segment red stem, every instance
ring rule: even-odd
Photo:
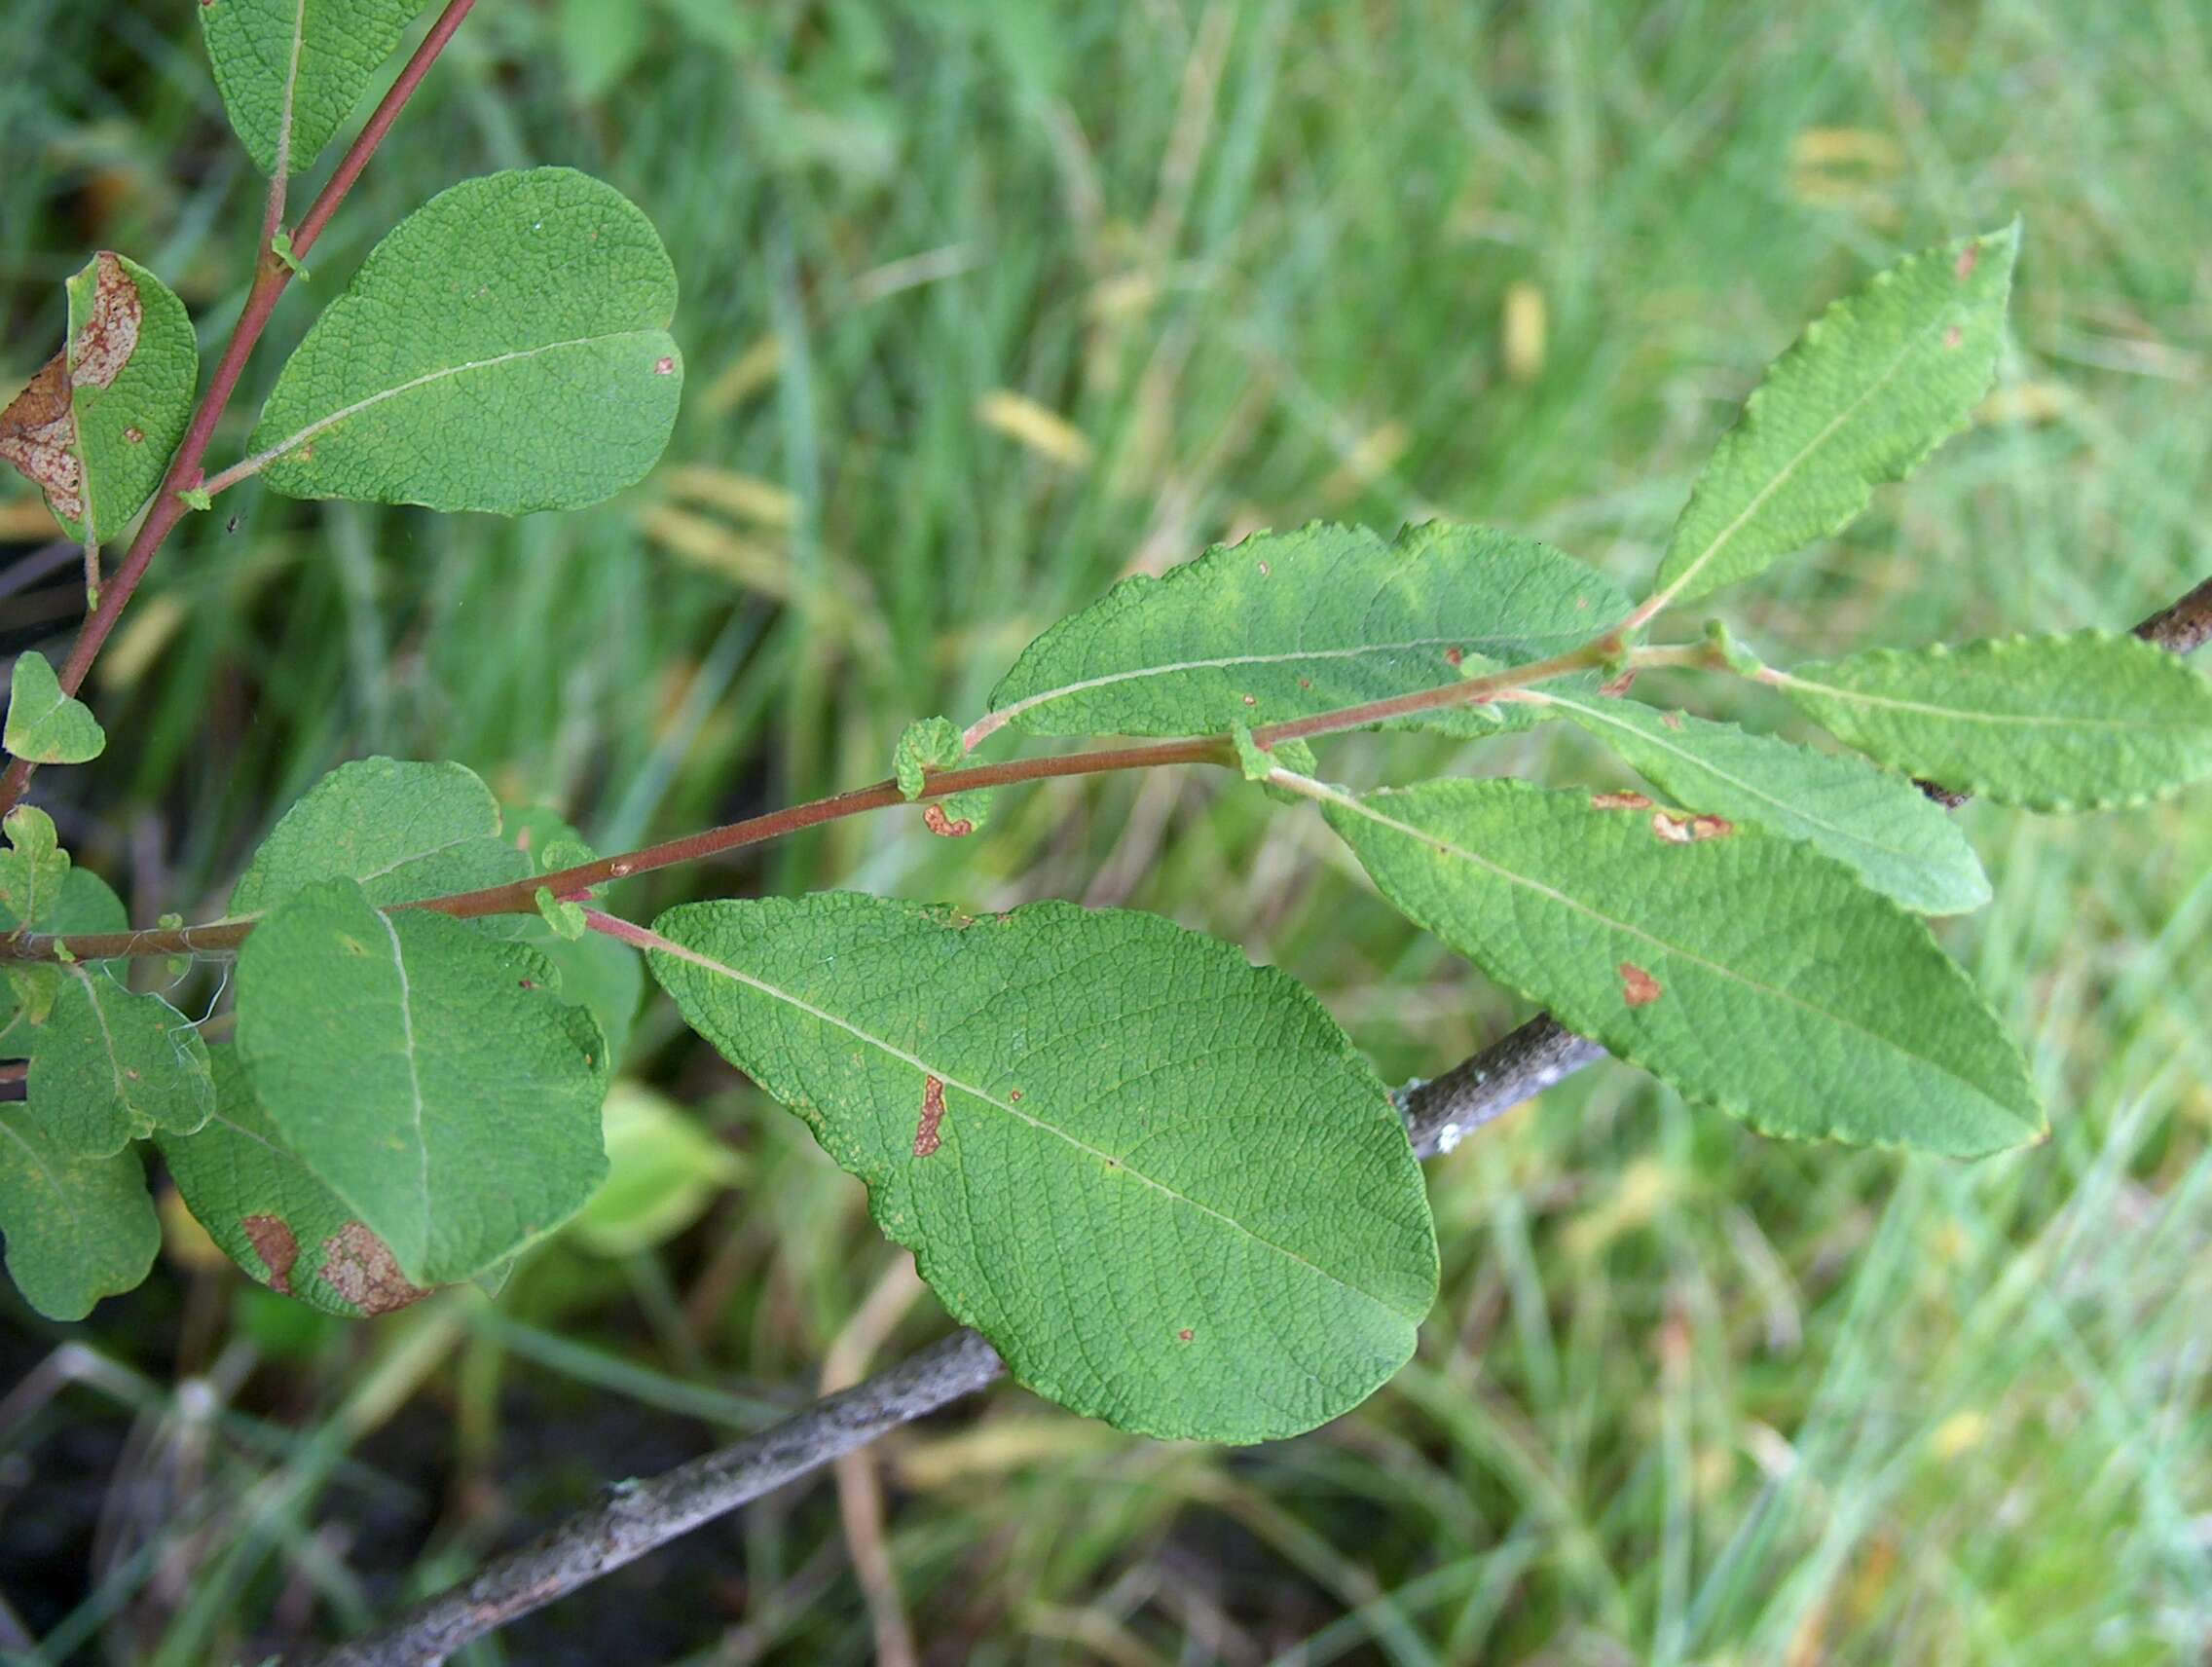
[[[207,389],[122,567],[102,589],[97,606],[82,626],[58,679],[64,693],[76,695],[156,555],[189,509],[178,494],[200,485],[206,454],[246,365],[293,274],[270,247],[281,215],[288,184],[280,158],[278,173],[272,181],[263,236],[248,295]],[[294,257],[304,259],[476,0],[449,0],[448,6],[355,139],[291,239]],[[19,802],[37,764],[18,757],[0,776],[0,816]]]

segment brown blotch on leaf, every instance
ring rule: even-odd
[[[1653,801],[1643,794],[1633,792],[1616,792],[1594,795],[1591,800],[1592,808],[1603,810],[1642,810],[1651,808]]]
[[[142,306],[137,288],[117,256],[104,250],[97,256],[93,304],[91,315],[78,335],[71,353],[71,376],[76,387],[105,389],[112,386],[137,348],[142,320]]]
[[[245,1216],[240,1224],[268,1270],[270,1287],[280,1295],[293,1295],[290,1274],[298,1257],[298,1242],[290,1226],[278,1217],[267,1214]]]
[[[1464,652],[1461,648],[1455,646],[1446,649],[1444,657],[1448,664],[1457,668],[1464,660]]]
[[[940,804],[933,802],[924,807],[923,816],[924,824],[932,834],[944,837],[964,837],[976,832],[973,820],[965,818],[954,820],[947,815]]]
[[[672,375],[676,368],[676,359],[672,356],[664,356],[656,362],[654,369],[656,375],[665,376]]]
[[[926,1158],[937,1152],[941,1144],[941,1126],[945,1114],[944,1084],[933,1075],[925,1075],[923,1107],[913,1145],[913,1154],[917,1159]]]
[[[43,491],[56,514],[69,521],[83,521],[85,511],[82,464],[78,453],[66,352],[55,354],[0,415],[0,456]]]
[[[427,1289],[413,1285],[402,1273],[387,1243],[362,1222],[350,1221],[323,1242],[320,1274],[326,1282],[365,1316],[377,1315],[409,1306],[429,1294]]]
[[[1188,1344],[1194,1340],[1195,1332],[1190,1328],[1183,1328],[1177,1334],[1179,1341]]]
[[[1636,668],[1630,668],[1611,680],[1601,685],[1599,692],[1603,695],[1614,697],[1625,695],[1633,685],[1638,674]]]
[[[1675,816],[1663,810],[1653,812],[1651,823],[1654,833],[1665,842],[1687,844],[1730,835],[1735,832],[1733,823],[1723,818],[1712,815]]]
[[[1021,1101],[1023,1097],[1022,1092],[1016,1089],[1009,1091],[1009,1101],[1017,1103]]]
[[[1663,993],[1662,986],[1648,972],[1633,963],[1623,961],[1617,968],[1623,981],[1625,1001],[1630,1008],[1638,1008],[1649,1005],[1659,1000]]]
[[[1976,243],[1969,243],[1961,252],[1956,261],[1954,269],[1956,277],[1961,280],[1969,278],[1974,271],[1980,257],[1980,245]]]

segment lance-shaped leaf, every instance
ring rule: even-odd
[[[100,1298],[133,1289],[144,1279],[160,1247],[160,1229],[138,1156],[129,1149],[93,1159],[66,1150],[26,1105],[0,1105],[0,1235],[5,1235],[7,1271],[32,1307],[54,1320],[72,1321],[84,1318]]]
[[[2212,773],[2212,683],[2175,654],[2132,637],[2091,630],[2078,634],[1989,640],[1914,651],[1873,650],[1837,661],[1759,674],[1833,734],[1883,761],[1959,792],[2041,810],[2070,810],[2143,803]]]
[[[7,1047],[28,1053],[27,1099],[30,1112],[62,1147],[90,1158],[109,1155],[160,1129],[188,1133],[203,1126],[214,1105],[206,1048],[190,1021],[157,994],[130,991],[104,964],[61,966],[54,972],[51,1009],[8,1035]]]
[[[1979,860],[1954,820],[1907,779],[1850,755],[1833,755],[1678,712],[1664,713],[1630,699],[1547,695],[1550,705],[1592,733],[1678,806],[1801,839],[1855,869],[1864,882],[1920,913],[1944,914],[1973,910],[1989,901],[1990,889]]]
[[[676,305],[677,277],[657,235],[643,213],[608,185],[568,168],[549,167],[496,174],[451,187],[398,225],[372,252],[345,293],[326,310],[282,371],[249,444],[270,487],[292,497],[350,499],[514,514],[587,506],[643,478],[667,443],[681,395],[682,355],[666,330]]]
[[[2038,1137],[2045,1125],[2018,1052],[1962,970],[1943,953],[1923,924],[1858,881],[1852,871],[1800,842],[1601,796],[1540,789],[1519,782],[1450,780],[1363,796],[1323,788],[1327,816],[1396,908],[1499,980],[1623,1058],[1773,1134],[1911,1146],[1958,1155],[1980,1155]]]
[[[422,0],[200,0],[200,16],[214,76],[235,130],[263,173],[295,173],[309,167],[344,123],[422,8]]]
[[[606,1086],[606,1045],[589,1014],[558,1000],[556,971],[535,952],[429,911],[379,912],[356,881],[340,878],[301,889],[262,919],[240,955],[238,1047],[256,1094],[283,1142],[388,1250],[408,1282],[427,1286],[473,1277],[556,1228],[585,1203],[606,1171],[598,1116]]]
[[[233,915],[263,912],[308,885],[339,876],[357,880],[371,902],[382,906],[512,882],[531,872],[530,859],[502,836],[502,817],[497,799],[480,778],[460,763],[397,760],[382,757],[347,762],[325,776],[286,811],[259,848],[230,898]]]
[[[198,370],[197,337],[183,303],[154,275],[129,260],[105,250],[66,284],[70,327],[67,343],[0,416],[0,455],[43,490],[50,507],[72,538],[98,544],[114,540],[153,494],[188,426]]]
[[[969,732],[970,745],[1007,723],[1035,734],[1194,735],[1260,725],[1408,693],[1566,651],[1600,634],[1629,611],[1626,598],[1604,576],[1543,544],[1492,530],[1435,523],[1407,529],[1390,542],[1367,529],[1314,524],[1292,533],[1260,535],[1212,551],[1159,577],[1136,575],[1033,642],[991,696],[992,714]],[[1419,725],[1472,737],[1530,721],[1530,708],[1493,703],[1425,714]],[[1557,686],[1592,687],[1591,674],[1557,681]]]
[[[1657,577],[1658,590],[1677,603],[1755,574],[1783,555],[1838,531],[1863,510],[1876,485],[1904,479],[1942,441],[1963,427],[1992,381],[2018,242],[2016,225],[1908,258],[1832,305],[1772,367],[1704,469],[1673,533]]]
[[[1304,1431],[1358,1403],[1404,1364],[1436,1287],[1436,1250],[1419,1173],[1383,1088],[1312,997],[1275,970],[1252,968],[1235,948],[1144,914],[1042,903],[994,918],[837,893],[798,899],[687,905],[661,916],[649,966],[696,1029],[810,1125],[826,1151],[868,1185],[871,1211],[954,1315],[991,1338],[1021,1381],[1069,1408],[1142,1433],[1248,1442]]]
[[[402,1274],[388,1247],[291,1151],[256,1096],[234,1046],[211,1049],[217,1107],[205,1128],[191,1135],[162,1134],[157,1142],[188,1207],[227,1255],[258,1282],[329,1313],[350,1317],[388,1313],[429,1294]]]
[[[88,706],[64,693],[49,661],[33,650],[18,656],[12,674],[4,738],[5,749],[14,757],[46,763],[79,763],[96,758],[105,747],[104,732]]]

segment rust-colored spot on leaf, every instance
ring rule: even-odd
[[[429,1294],[426,1289],[413,1285],[403,1275],[386,1242],[361,1221],[350,1221],[322,1243],[321,1277],[347,1301],[366,1315],[377,1315],[409,1306]]]
[[[1009,1098],[1011,1102],[1019,1103],[1023,1097],[1022,1092],[1018,1090],[1009,1090]]]
[[[923,816],[924,824],[932,834],[944,837],[964,837],[976,832],[973,820],[965,818],[954,820],[947,815],[940,804],[933,802],[925,806]]]
[[[1464,660],[1464,650],[1456,645],[1446,649],[1444,657],[1448,664],[1457,668]]]
[[[941,1144],[941,1126],[945,1114],[944,1084],[933,1075],[925,1075],[923,1107],[913,1145],[913,1154],[917,1159],[926,1158],[937,1152]]]
[[[1684,726],[1683,715],[1678,712],[1662,714],[1660,721],[1665,727],[1675,731],[1680,731]]]
[[[1648,972],[1633,963],[1623,961],[1617,968],[1623,981],[1625,1001],[1630,1008],[1638,1008],[1649,1005],[1659,1000],[1663,993],[1662,986]]]
[[[275,1215],[257,1214],[244,1217],[240,1224],[268,1270],[270,1287],[283,1296],[293,1294],[290,1275],[298,1257],[298,1241],[289,1225]]]
[[[667,376],[674,374],[676,367],[676,359],[672,356],[663,356],[656,363],[654,369],[656,375]]]
[[[1961,252],[1956,261],[1954,269],[1956,277],[1962,281],[1970,278],[1977,267],[1980,256],[1980,245],[1976,243],[1969,243]]]
[[[69,521],[82,521],[85,511],[82,463],[79,460],[66,353],[55,353],[0,415],[0,456],[44,492],[55,512]]]
[[[1616,792],[1594,795],[1591,800],[1592,807],[1601,810],[1641,810],[1651,808],[1653,801],[1643,794],[1633,792]]]
[[[1179,1341],[1187,1344],[1193,1341],[1195,1336],[1194,1330],[1190,1328],[1182,1328],[1177,1335]]]
[[[137,348],[142,320],[142,306],[136,285],[114,254],[103,250],[97,257],[93,307],[72,349],[71,376],[76,387],[105,389],[112,386]]]
[[[1630,668],[1615,678],[1601,685],[1599,692],[1604,695],[1615,697],[1625,695],[1632,686],[1638,674],[1636,668]]]
[[[1944,347],[1948,350],[1956,350],[1962,345],[1964,337],[1963,327],[1953,324],[1946,329],[1942,338]]]
[[[1712,815],[1675,816],[1664,810],[1655,810],[1651,820],[1653,831],[1665,842],[1687,844],[1730,835],[1735,832],[1733,823],[1723,818]]]

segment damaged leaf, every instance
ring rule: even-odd
[[[559,1000],[556,969],[533,950],[426,910],[381,913],[355,879],[338,877],[296,890],[258,924],[238,960],[238,1051],[258,1100],[283,1143],[388,1251],[409,1285],[451,1283],[484,1272],[558,1227],[580,1208],[606,1173],[598,1112],[607,1087],[606,1044],[589,1013]],[[375,1266],[362,1262],[362,1290],[382,1289]]]
[[[61,1148],[86,1157],[106,1157],[161,1129],[187,1134],[203,1126],[214,1107],[206,1047],[186,1018],[157,994],[130,991],[105,964],[62,966],[47,973],[52,998],[48,1012],[7,1035],[4,1052],[28,1058],[27,1102],[30,1115]]]
[[[207,1126],[191,1135],[162,1134],[157,1143],[188,1207],[227,1255],[252,1278],[277,1292],[345,1317],[375,1315],[428,1294],[400,1276],[388,1247],[292,1152],[255,1094],[234,1046],[210,1049],[217,1104]]]
[[[110,251],[104,251],[67,282],[69,341],[0,416],[0,457],[32,480],[70,537],[99,545],[115,540],[152,496],[188,426],[198,373],[197,336],[183,303],[149,271]]]
[[[1329,789],[1323,809],[1393,906],[1501,982],[1623,1058],[1770,1134],[1914,1147],[1961,1156],[1982,1155],[2039,1137],[2046,1124],[2019,1052],[1963,970],[1943,953],[1925,926],[1817,849],[1748,827],[1704,832],[1663,810],[1593,805],[1589,795],[1506,780],[1445,780],[1363,796]]]
[[[1251,1441],[1304,1431],[1360,1402],[1404,1363],[1436,1289],[1436,1248],[1419,1172],[1383,1088],[1312,996],[1276,970],[1252,967],[1238,950],[1151,915],[1046,903],[982,918],[851,894],[687,905],[655,923],[674,946],[649,952],[649,966],[695,1028],[807,1123],[830,1155],[867,1184],[871,1211],[956,1316],[989,1336],[1022,1382],[1072,1409],[1136,1431],[1177,1438]]]

